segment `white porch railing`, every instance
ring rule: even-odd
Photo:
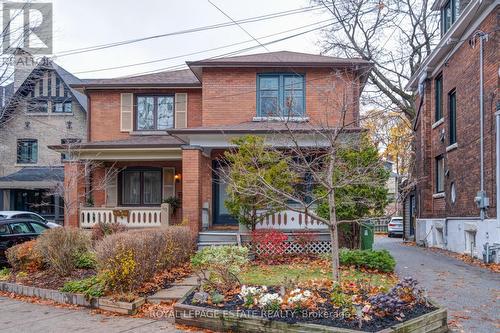
[[[285,210],[272,215],[268,215],[262,222],[256,225],[256,229],[282,229],[286,230],[307,229],[326,229],[327,226],[305,214],[289,210]]]
[[[132,228],[157,227],[162,226],[162,218],[163,220],[163,224],[168,224],[168,217],[169,215],[168,208],[162,212],[163,208],[133,207],[117,207],[111,208],[89,207],[81,207],[79,213],[80,228],[90,228],[94,225],[100,222],[105,223],[110,223],[117,222]]]

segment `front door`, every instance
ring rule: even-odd
[[[219,178],[218,171],[223,167],[216,161],[214,161],[213,166],[213,208],[214,206],[213,215],[213,225],[237,225],[237,220],[231,215],[230,215],[224,203],[227,197],[227,185],[224,181]]]

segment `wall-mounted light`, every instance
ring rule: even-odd
[[[177,174],[175,174],[174,178],[176,182],[179,182],[181,179],[181,174],[179,173]]]

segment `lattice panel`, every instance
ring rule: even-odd
[[[291,242],[286,242],[282,245],[280,245],[276,248],[270,244],[266,246],[256,245],[255,250],[256,254],[289,254],[312,253],[319,254],[323,253],[327,253],[331,252],[331,245],[330,241],[314,241],[304,246],[293,241]],[[252,243],[249,243],[245,246],[252,247]]]

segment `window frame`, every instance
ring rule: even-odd
[[[163,172],[162,168],[150,167],[141,167],[139,168],[133,167],[131,168],[127,168],[119,172],[118,179],[118,201],[119,205],[126,207],[156,207],[160,206],[163,201]],[[160,202],[157,204],[148,204],[144,203],[144,172],[152,172],[150,171],[160,172],[160,184],[159,182],[160,190]],[[140,178],[139,182],[140,186],[140,196],[138,204],[132,204],[124,203],[123,199],[124,181],[124,175],[128,172],[140,172]]]
[[[442,119],[444,115],[443,114],[443,77],[442,73],[439,73],[434,80],[434,85],[435,85],[434,89],[435,115],[435,122],[436,122]]]
[[[288,72],[284,73],[257,73],[256,85],[257,89],[256,96],[256,111],[257,117],[267,118],[278,117],[288,117],[297,118],[306,117],[307,112],[306,107],[306,88],[305,73],[293,73]],[[262,113],[260,99],[261,101],[261,97],[260,80],[263,77],[278,77],[278,108],[279,113],[275,115],[265,115]],[[285,106],[286,102],[286,90],[284,82],[286,77],[300,77],[302,80],[302,107],[303,113],[300,115],[289,115],[288,110]]]
[[[37,164],[38,162],[38,140],[36,139],[25,138],[21,139],[17,139],[16,144],[16,164]],[[30,156],[31,157],[29,161],[23,160],[21,160],[20,144],[26,142],[27,142],[32,144],[31,146],[31,150],[33,150],[33,143],[36,145],[36,154],[33,154],[33,151],[31,151]]]
[[[66,99],[53,99],[52,102],[52,113],[59,114],[71,114],[73,113],[73,109],[72,100],[70,99],[64,98]],[[58,104],[62,104],[62,111],[56,111],[56,105]],[[67,110],[66,112],[66,106],[67,104],[71,105],[69,113]]]
[[[435,173],[436,171],[435,180],[435,192],[436,194],[445,192],[445,162],[444,155],[440,155],[435,158]],[[442,174],[440,177],[440,163],[442,163]]]
[[[457,114],[457,105],[456,88],[453,88],[448,94],[448,106],[449,128],[449,145],[454,145],[457,141],[457,124],[456,120]],[[453,100],[453,105],[452,103]]]
[[[460,15],[460,5],[459,3],[457,7],[457,0],[448,0],[441,8],[440,18],[441,36],[445,35],[447,31],[451,30],[450,29],[457,20]],[[447,21],[446,11],[449,9],[451,11],[451,15],[449,23],[449,25],[445,24]]]
[[[175,100],[175,94],[173,93],[160,94],[154,93],[156,94],[134,94],[134,110],[133,125],[135,131],[167,131],[175,128],[175,112],[176,114],[175,108],[176,103]],[[141,97],[153,97],[154,101],[153,102],[153,129],[138,129],[138,118],[139,114],[138,109],[139,104],[138,103],[138,99]],[[172,120],[172,127],[165,129],[158,129],[158,104],[157,102],[159,97],[170,97],[173,99]]]

